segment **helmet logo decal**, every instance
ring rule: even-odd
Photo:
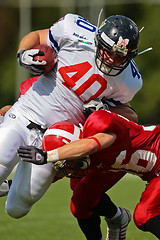
[[[113,51],[120,55],[125,56],[127,56],[128,50],[126,47],[128,45],[129,41],[129,39],[124,39],[120,36],[118,41],[117,44],[114,44],[113,49]]]
[[[38,153],[36,153],[36,161],[40,161],[42,159],[42,155]]]
[[[118,46],[126,48],[127,44],[128,46],[129,40],[130,39],[124,39],[120,36],[118,41],[117,44]]]

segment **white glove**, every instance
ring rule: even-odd
[[[0,114],[0,125],[4,120],[4,116]]]
[[[37,55],[42,56],[44,55],[44,52],[39,50],[40,49],[33,49],[27,50],[23,49],[22,51],[21,49],[17,55],[17,59],[20,65],[27,69],[27,71],[28,71],[35,75],[39,75],[44,73],[44,69],[43,69],[40,67],[46,64],[46,61],[42,61],[36,60],[33,58],[37,56]]]

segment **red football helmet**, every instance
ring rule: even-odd
[[[73,124],[65,122],[58,122],[49,127],[46,131],[43,137],[42,142],[42,150],[45,151],[49,151],[60,147],[73,141],[78,140],[82,138],[82,130],[78,127]],[[66,177],[73,178],[77,178],[85,176],[88,170],[86,170],[88,167],[88,160],[86,164],[86,159],[82,160],[64,161],[58,169],[58,170],[62,170]],[[80,169],[82,173],[79,173]],[[72,172],[69,171],[72,170]]]
[[[59,122],[50,126],[46,131],[43,137],[42,142],[42,147],[43,151],[49,151],[57,148],[63,146],[63,145],[71,142],[82,138],[82,130],[78,127],[73,124],[65,122]]]

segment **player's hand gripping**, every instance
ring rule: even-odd
[[[38,165],[42,165],[47,163],[47,152],[42,151],[42,150],[37,148],[33,146],[20,146],[18,150],[17,149],[18,155],[18,156],[22,158],[22,160],[28,162],[33,163]]]
[[[40,67],[46,64],[46,61],[42,61],[36,60],[34,58],[39,55],[40,56],[44,56],[44,52],[39,50],[40,49],[32,49],[28,50],[22,49],[24,50],[20,50],[17,55],[17,59],[20,65],[22,66],[28,71],[34,75],[40,75],[44,73],[44,69],[43,69]]]

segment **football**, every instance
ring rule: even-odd
[[[44,55],[43,56],[37,55],[34,57],[34,60],[44,61],[43,60],[47,62],[45,65],[41,65],[40,67],[45,69],[44,74],[46,74],[50,72],[53,68],[55,65],[57,61],[57,56],[55,52],[50,46],[42,44],[35,46],[34,49],[39,49],[39,50],[44,52]]]

